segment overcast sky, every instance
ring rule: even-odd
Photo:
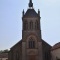
[[[25,11],[25,13],[28,8],[28,6],[29,0],[0,0],[0,50],[9,49],[10,48],[20,40],[22,39],[22,12],[24,8]],[[37,13],[38,9],[40,9],[40,11],[41,13],[40,12],[41,18],[41,27],[42,39],[43,39],[48,43],[53,46],[55,44],[58,42],[60,42],[60,0],[33,0],[34,5],[34,9],[35,9]]]

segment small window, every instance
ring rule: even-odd
[[[49,52],[45,52],[45,59],[48,60],[49,60]]]
[[[19,54],[20,53],[16,52],[16,60],[19,60]]]
[[[39,29],[39,24],[37,20],[35,23],[35,28],[36,30]]]
[[[26,21],[25,20],[23,26],[24,30],[27,30],[28,28],[28,22]]]
[[[33,29],[33,22],[31,20],[30,25],[30,29]]]

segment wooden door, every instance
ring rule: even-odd
[[[29,55],[29,60],[36,60],[36,56],[35,55],[31,55],[30,57]]]

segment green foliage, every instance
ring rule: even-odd
[[[0,50],[0,53],[8,53],[10,51],[7,49],[5,50]]]

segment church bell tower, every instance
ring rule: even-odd
[[[42,57],[41,57],[42,55],[41,54],[43,53],[38,53],[41,51],[40,48],[37,47],[40,46],[41,42],[41,31],[40,20],[41,16],[40,18],[40,13],[39,8],[37,13],[35,10],[34,11],[32,0],[30,0],[28,5],[29,7],[26,12],[23,10],[22,15],[22,26],[23,24],[22,33],[22,60],[42,60]],[[40,56],[40,55],[41,55],[41,56]]]
[[[34,10],[32,0],[30,0],[28,5],[29,7],[27,11],[25,13],[23,9],[22,16],[22,26],[23,24],[22,33],[22,37],[24,41],[25,39],[26,38],[31,35],[34,34],[32,35],[39,36],[37,38],[41,39],[41,31],[40,20],[41,16],[40,18],[40,12],[38,8],[38,13]],[[40,41],[40,40],[39,39],[39,41]]]

